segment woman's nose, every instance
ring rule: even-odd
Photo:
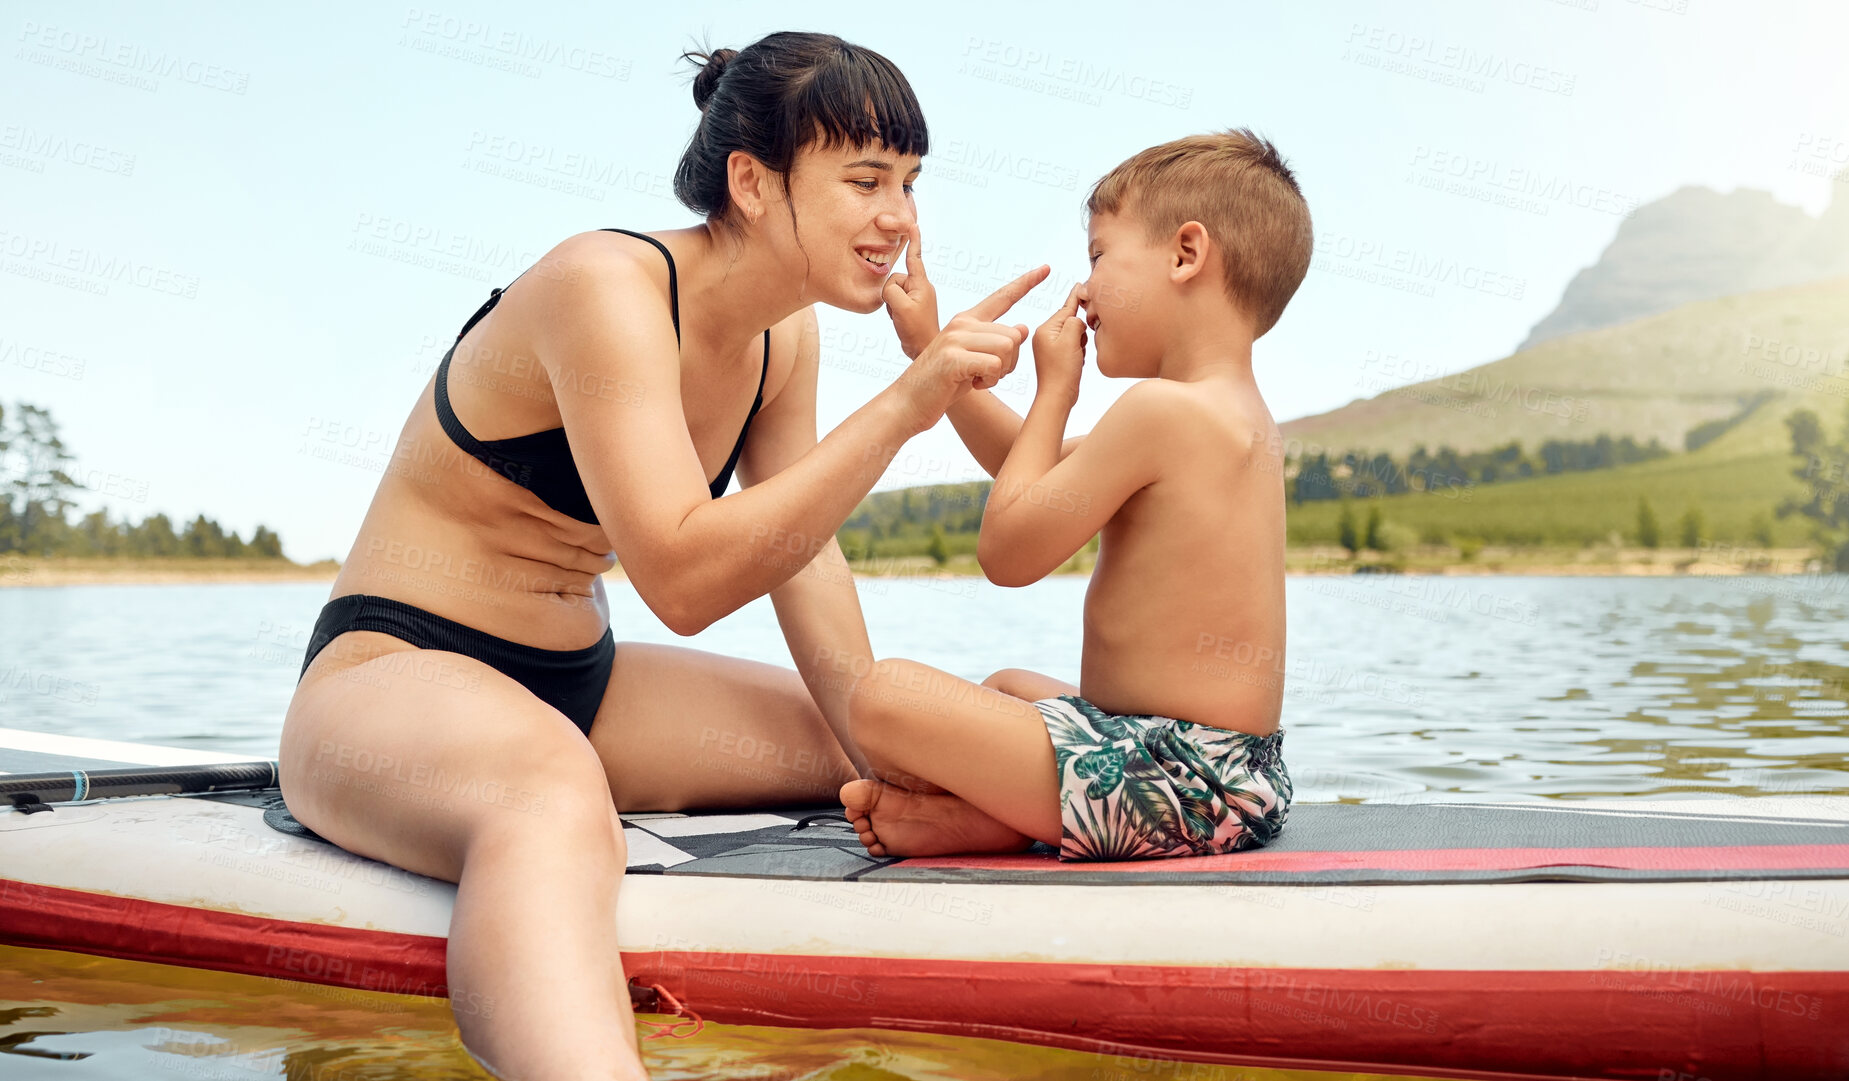
[[[916,215],[908,213],[902,214],[896,212],[888,211],[876,215],[875,224],[876,229],[884,233],[895,235],[907,233],[916,220]]]

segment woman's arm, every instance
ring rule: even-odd
[[[572,237],[548,256],[553,272],[538,279],[527,307],[539,360],[551,377],[559,411],[588,495],[615,553],[642,600],[677,634],[692,634],[779,585],[806,566],[872,487],[904,441],[932,426],[974,378],[994,378],[1013,358],[1021,339],[1014,329],[971,320],[940,335],[902,375],[789,466],[744,491],[713,500],[681,407],[679,352],[664,291],[640,259],[620,249]],[[1018,279],[970,311],[997,318],[1027,290]]]
[[[992,478],[998,475],[1023,426],[1023,419],[989,390],[973,390],[953,403],[946,414],[970,453]],[[1061,443],[1059,455],[1062,461],[1086,437],[1082,434],[1065,438]]]
[[[796,668],[842,747],[864,777],[868,763],[851,739],[848,726],[848,693],[856,677],[870,670],[874,660],[854,581],[840,548],[832,535],[802,570],[771,591],[770,596]],[[802,309],[788,320],[796,324],[795,356],[791,373],[779,392],[761,410],[751,428],[737,468],[741,483],[748,489],[794,465],[817,444],[816,401],[819,361],[819,333],[813,309]]]

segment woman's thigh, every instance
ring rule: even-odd
[[[982,685],[1011,696],[1031,702],[1066,694],[1079,696],[1079,687],[1043,674],[1018,668],[1009,668],[997,671],[982,681]]]
[[[673,811],[686,809],[835,803],[841,784],[858,776],[799,675],[793,669],[683,647],[619,642],[609,685],[590,732],[590,743],[603,762],[617,806],[624,811]]]
[[[281,785],[291,812],[304,824],[343,848],[408,870],[453,882],[458,881],[469,845],[486,834],[565,828],[610,814],[611,804],[601,765],[577,728],[562,714],[495,669],[459,654],[422,649],[377,632],[352,631],[335,638],[308,669],[290,704],[280,743]]]

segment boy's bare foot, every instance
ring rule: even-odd
[[[875,780],[857,780],[846,783],[839,793],[849,819],[869,853],[875,857],[1020,852],[1031,846],[1033,839],[1010,828],[960,798],[949,794],[919,794]]]

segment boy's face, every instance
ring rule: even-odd
[[[1100,373],[1115,377],[1150,377],[1159,370],[1162,336],[1157,309],[1167,278],[1168,264],[1164,248],[1151,243],[1141,222],[1116,214],[1097,214],[1089,221],[1087,243],[1091,273],[1086,283],[1084,308]]]

